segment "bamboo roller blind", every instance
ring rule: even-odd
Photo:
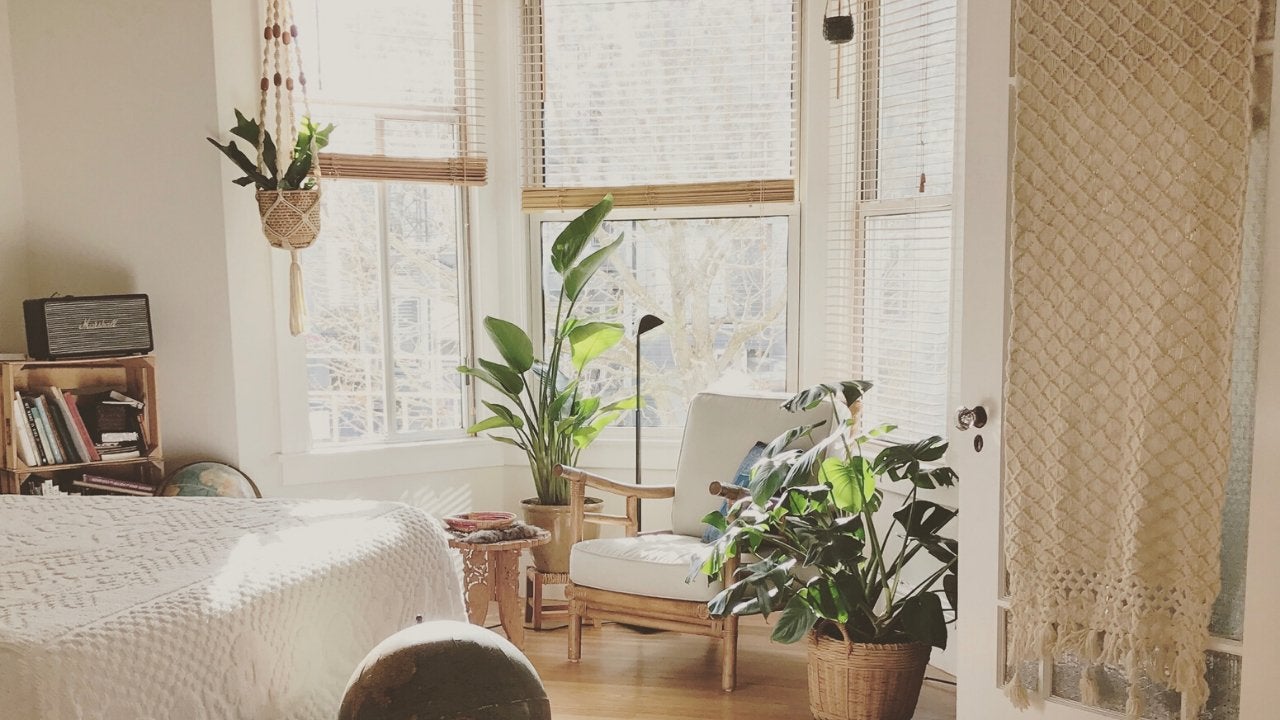
[[[483,91],[477,70],[479,26],[474,0],[301,0],[296,6],[303,41],[311,43],[305,55],[313,109],[317,122],[336,124],[329,147],[319,157],[323,176],[352,179],[421,181],[463,185],[485,184],[487,168],[481,124]]]
[[[799,8],[796,2],[755,3],[732,0],[522,0],[522,137],[524,148],[523,207],[529,211],[588,207],[611,191],[617,206],[706,205],[795,201]]]

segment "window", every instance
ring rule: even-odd
[[[309,427],[312,446],[415,440],[443,434],[460,434],[470,419],[470,392],[456,372],[469,348],[467,288],[467,186],[484,182],[486,165],[479,140],[479,88],[474,76],[475,50],[474,18],[470,0],[310,0],[299,5],[300,41],[314,40],[304,51],[311,105],[318,121],[336,123],[332,143],[320,159],[325,197],[322,239],[302,254],[309,320],[305,354]]]
[[[623,394],[635,383],[634,327],[641,314],[654,313],[666,324],[644,339],[642,356],[647,424],[682,427],[690,398],[699,390],[784,390],[794,369],[795,253],[799,228],[796,198],[798,4],[790,2],[746,3],[736,0],[541,0],[524,3],[522,118],[525,158],[522,206],[532,215],[531,240],[545,252],[567,219],[612,192],[616,207],[602,234],[627,233],[627,243],[594,280],[583,313],[623,322],[630,330],[627,339],[595,365],[589,381]],[[546,264],[540,278],[544,292],[555,294],[558,279]]]
[[[645,425],[682,427],[690,398],[701,390],[784,390],[788,383],[788,255],[796,225],[788,215],[614,220],[604,222],[601,233],[609,238],[625,232],[628,242],[601,271],[579,302],[580,313],[589,317],[609,317],[632,330],[610,357],[589,367],[586,382],[593,394],[621,398],[633,392],[636,354],[634,331],[641,316],[652,312],[666,321],[662,328],[646,336],[641,344]],[[560,277],[550,266],[549,249],[566,221],[539,221],[543,258],[543,288],[550,298],[558,295]],[[624,416],[619,424],[633,424],[633,416]],[[627,216],[626,211],[615,211],[614,218]]]
[[[952,339],[952,176],[955,103],[956,0],[874,0],[856,5],[854,42],[832,47],[832,207],[828,285],[836,314],[827,334],[827,373],[870,380],[876,387],[865,400],[869,420],[899,425],[898,440],[945,434]]]

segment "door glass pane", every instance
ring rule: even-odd
[[[1231,457],[1222,522],[1221,590],[1211,618],[1210,631],[1217,636],[1242,639],[1243,629],[1250,480],[1252,473],[1253,433],[1255,411],[1258,333],[1261,291],[1262,244],[1264,226],[1272,55],[1258,58],[1255,86],[1257,90],[1253,110],[1254,132],[1250,148],[1250,170],[1245,211],[1239,299],[1231,381]]]
[[[659,219],[604,222],[600,236],[612,238],[625,231],[626,241],[594,278],[580,299],[575,314],[585,319],[623,322],[627,334],[621,343],[587,367],[586,387],[609,400],[634,394],[635,352],[634,332],[640,316],[650,312],[666,322],[641,342],[645,425],[682,427],[691,397],[704,390],[736,391],[785,390],[788,364],[787,333],[789,217],[768,217]],[[545,324],[554,324],[555,302],[561,282],[548,261],[550,247],[566,222],[541,223],[544,260]],[[618,424],[633,424],[633,414],[626,413]]]
[[[1199,716],[1199,720],[1235,720],[1239,718],[1239,705],[1241,657],[1211,651],[1206,658],[1207,676],[1210,687],[1210,696],[1205,708]],[[1179,694],[1144,676],[1140,682],[1144,708],[1142,717],[1152,720],[1180,720],[1180,699]],[[1097,707],[1119,713],[1124,712],[1128,694],[1128,682],[1123,671],[1115,667],[1105,666],[1092,672],[1099,691],[1099,702]],[[1070,655],[1053,666],[1052,696],[1076,702],[1081,702],[1080,681],[1084,669],[1078,658]]]

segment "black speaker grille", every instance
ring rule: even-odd
[[[132,352],[153,347],[147,300],[144,296],[106,299],[63,300],[45,304],[45,317],[48,330],[49,352],[56,356],[78,355],[91,353]]]

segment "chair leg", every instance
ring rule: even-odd
[[[722,640],[722,689],[726,692],[732,692],[736,686],[737,653],[738,637],[738,618],[733,615],[724,620],[724,632]]]
[[[581,657],[581,650],[583,618],[578,612],[571,600],[569,611],[568,656],[569,662],[578,662]]]

